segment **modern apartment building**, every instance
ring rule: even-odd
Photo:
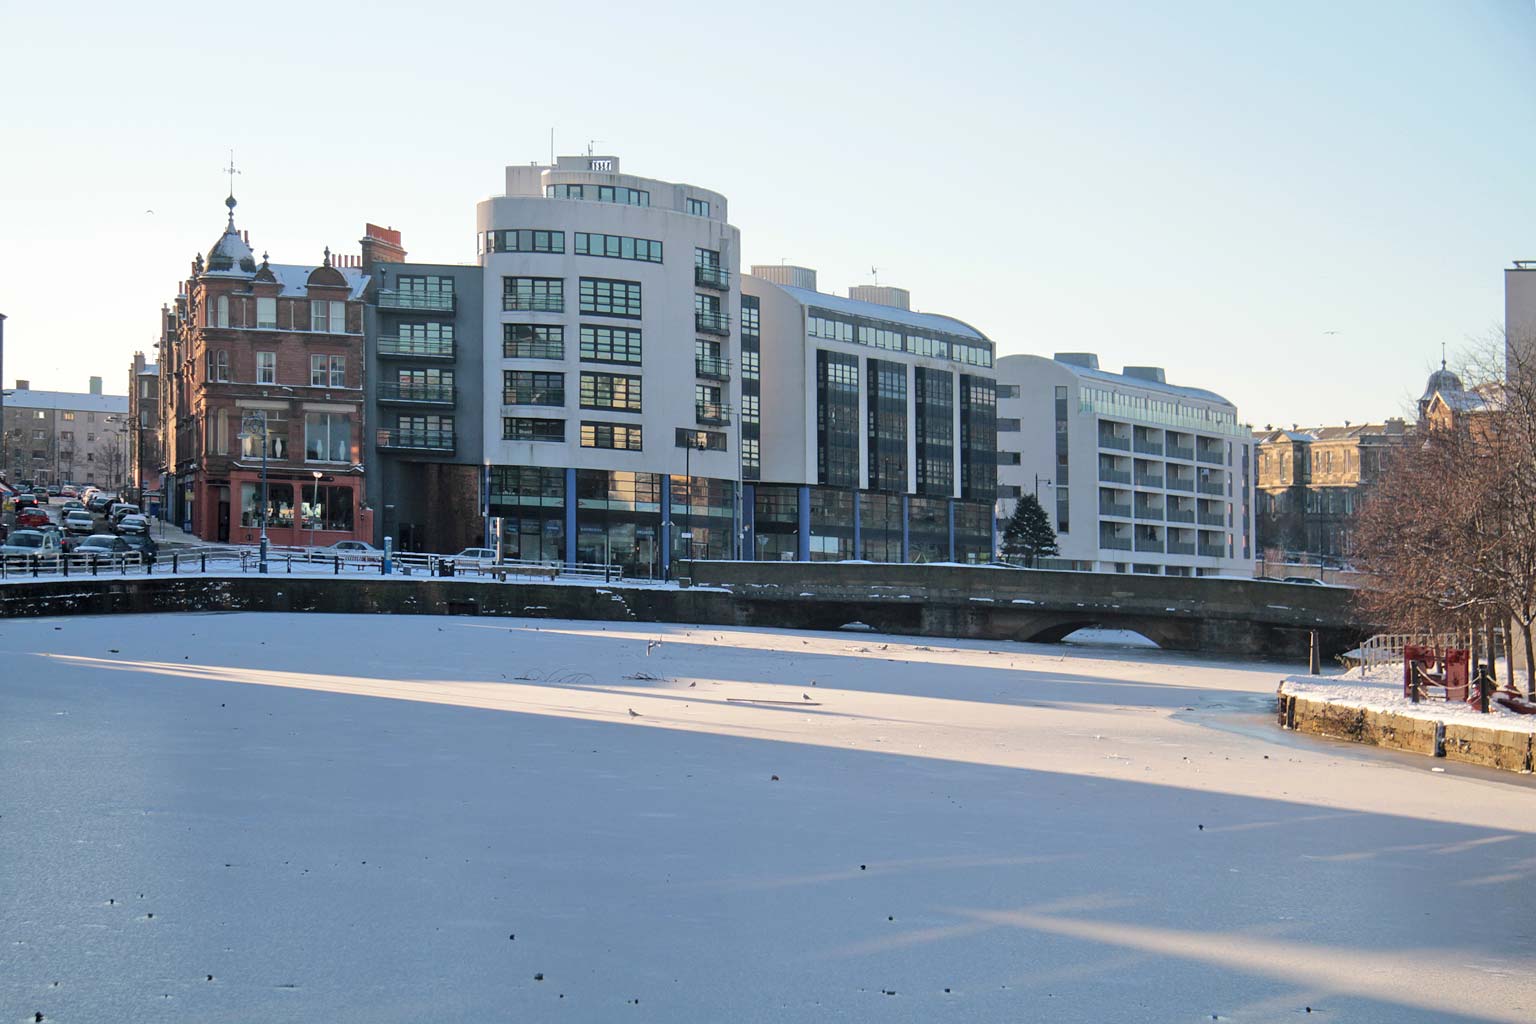
[[[755,266],[742,283],[742,476],[746,486],[746,557],[775,560],[988,561],[993,552],[992,513],[996,493],[994,345],[984,334],[959,319],[911,310],[908,292],[894,287],[855,286],[847,298],[817,291],[815,271],[794,266]]]
[[[0,467],[10,483],[98,485],[107,488],[120,488],[127,479],[131,444],[128,397],[103,394],[102,378],[92,376],[87,393],[32,390],[28,380],[18,380],[4,399],[3,441],[0,445]]]
[[[1019,496],[1034,492],[1048,511],[1058,535],[1059,558],[1046,564],[1064,568],[1173,575],[1252,574],[1254,565],[1253,440],[1231,403],[1210,391],[1168,384],[1160,367],[1126,367],[1122,374],[1101,370],[1094,354],[1061,352],[1052,359],[1024,354],[998,359],[999,523],[1006,523]]]
[[[341,539],[373,539],[372,513],[364,501],[361,431],[363,420],[363,294],[368,282],[357,257],[333,257],[328,248],[320,265],[271,264],[264,253],[258,264],[245,235],[235,227],[231,195],[226,230],[206,255],[197,255],[172,307],[166,310],[158,362],[162,372],[161,413],[166,448],[168,517],[205,540],[255,543],[264,522],[274,544],[328,544]]]
[[[390,536],[398,550],[452,552],[483,543],[482,491],[483,372],[493,356],[484,345],[483,269],[479,266],[406,263],[400,232],[368,223],[361,243],[364,268],[371,280],[365,312],[367,425],[365,432],[368,504],[376,510],[377,543]]]
[[[132,432],[129,444],[129,469],[125,490],[135,499],[146,499],[147,495],[158,494],[164,463],[160,426],[159,370],[157,364],[148,362],[142,352],[136,352],[129,369],[128,419]]]
[[[633,575],[665,575],[674,558],[733,558],[739,550],[741,516],[736,411],[739,405],[739,231],[728,223],[726,197],[708,189],[625,174],[616,156],[586,156],[506,168],[506,194],[481,201],[476,212],[484,281],[483,461],[486,467],[485,509],[504,524],[503,542],[510,557],[622,564]]]

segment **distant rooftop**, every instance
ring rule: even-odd
[[[129,409],[127,395],[106,395],[83,393],[19,389],[5,393],[4,403],[7,408],[15,408],[112,413],[128,414]]]

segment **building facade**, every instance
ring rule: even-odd
[[[630,575],[665,576],[676,558],[733,558],[740,549],[739,407],[739,231],[728,223],[726,197],[705,188],[624,174],[614,156],[582,156],[506,169],[506,194],[480,202],[476,213],[483,281],[483,444],[485,512],[500,525],[508,558],[618,564]]]
[[[227,228],[205,258],[199,255],[166,316],[158,362],[162,372],[162,420],[166,450],[168,517],[204,540],[255,543],[264,525],[274,544],[326,544],[343,539],[373,539],[374,531],[363,483],[364,275],[358,258],[334,259],[327,248],[321,265],[271,264],[265,254],[258,264],[246,237],[235,227],[231,195]]]
[[[813,269],[788,266],[755,266],[742,283],[742,473],[745,495],[745,557],[772,560],[862,559],[885,562],[990,561],[993,552],[992,509],[996,494],[996,390],[993,343],[979,331],[954,317],[911,311],[908,293],[897,288],[855,287],[847,298],[818,292]]]
[[[29,381],[19,380],[4,400],[3,445],[0,462],[8,483],[28,482],[34,485],[93,485],[116,491],[128,480],[132,440],[128,396],[104,395],[101,377],[91,377],[87,393],[32,390]]]
[[[1127,367],[1119,374],[1099,369],[1096,355],[1061,352],[1051,359],[1026,354],[998,359],[998,524],[1006,524],[1022,494],[1034,493],[1046,509],[1058,536],[1059,557],[1044,561],[1045,567],[1173,575],[1252,575],[1255,562],[1253,443],[1249,430],[1238,423],[1236,406],[1211,391],[1168,384],[1160,367]]]
[[[159,368],[157,364],[146,362],[143,352],[136,352],[129,369],[128,422],[132,431],[129,442],[129,469],[125,492],[142,503],[151,501],[149,496],[159,494],[164,460],[160,426]]]
[[[399,232],[369,224],[362,239],[363,265],[371,280],[365,316],[367,367],[364,383],[368,407],[367,454],[369,503],[376,511],[376,544],[388,537],[397,550],[451,552],[483,543],[485,530],[482,512],[484,372],[493,355],[484,344],[483,270],[480,266],[408,263]]]

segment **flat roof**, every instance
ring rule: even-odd
[[[774,283],[762,278],[754,278],[784,291],[804,306],[814,306],[841,313],[898,324],[919,329],[945,333],[979,341],[991,341],[984,334],[960,320],[939,314],[923,313]]]

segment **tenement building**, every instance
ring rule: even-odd
[[[156,364],[147,362],[142,352],[136,352],[129,368],[128,423],[131,427],[128,478],[125,490],[130,499],[140,502],[145,508],[158,507],[163,458],[160,427],[159,370]]]
[[[1168,384],[1160,367],[1126,367],[1122,374],[1101,370],[1093,353],[1059,353],[1053,358],[1018,354],[998,360],[999,522],[1005,524],[1022,494],[1034,493],[1049,512],[1058,537],[1059,558],[1045,561],[1047,567],[1173,575],[1251,575],[1254,567],[1253,440],[1231,403],[1211,391]]]
[[[128,480],[132,439],[128,417],[129,399],[125,396],[103,394],[102,377],[92,376],[86,393],[33,390],[28,380],[17,380],[4,399],[3,437],[0,441],[0,465],[8,482],[41,485],[93,485],[116,490]]]
[[[589,155],[507,168],[505,194],[480,202],[477,211],[484,285],[483,451],[486,513],[500,524],[505,552],[512,558],[617,564],[633,575],[666,575],[673,559],[737,557],[742,519],[737,410],[740,406],[739,231],[729,223],[726,198],[710,189],[623,174],[618,157]]]
[[[484,542],[484,520],[481,513],[483,374],[488,361],[501,359],[484,346],[481,266],[407,263],[399,231],[368,224],[361,242],[363,266],[370,279],[365,321],[368,372],[365,376],[369,429],[365,432],[368,501],[376,511],[377,543],[389,537],[399,550],[452,552]]]
[[[1257,534],[1263,557],[1269,561],[1344,565],[1353,553],[1353,525],[1362,503],[1391,463],[1394,452],[1410,436],[1409,426],[1401,419],[1389,419],[1383,423],[1266,430],[1255,434],[1258,457],[1257,506]],[[1440,394],[1445,380],[1438,374],[1431,378],[1429,394]],[[1445,394],[1460,394],[1459,380]]]
[[[231,195],[227,228],[205,257],[198,255],[164,322],[158,362],[162,373],[162,422],[166,448],[168,516],[204,540],[254,543],[264,523],[274,544],[326,544],[343,539],[373,539],[372,513],[365,504],[361,438],[363,411],[363,293],[368,282],[357,257],[333,258],[328,248],[320,265],[272,264],[264,253],[258,263],[245,235],[235,227]]]
[[[815,271],[794,266],[755,266],[741,284],[741,467],[745,499],[745,557],[773,560],[989,561],[993,551],[992,509],[996,494],[996,391],[993,342],[972,326],[948,316],[912,311],[906,290],[875,286],[854,287],[846,298],[817,291]]]

